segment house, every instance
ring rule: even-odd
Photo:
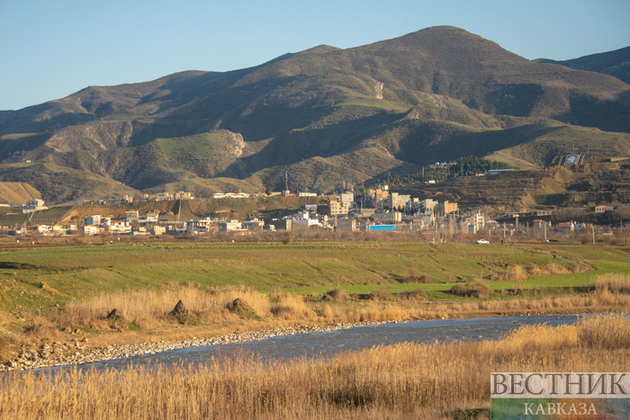
[[[133,197],[128,195],[123,195],[122,197],[118,197],[110,199],[109,202],[113,204],[129,204],[133,202]]]
[[[336,201],[331,201],[330,204],[330,216],[346,215],[348,214],[350,207],[350,203],[348,202]]]
[[[352,191],[346,191],[348,192],[341,193],[339,198],[341,202],[345,202],[350,203],[350,204],[354,202],[354,192]]]
[[[52,226],[43,224],[36,224],[34,226],[37,233],[40,234],[46,235],[52,232]]]
[[[410,195],[402,195],[395,192],[392,192],[389,197],[388,200],[389,208],[392,209],[406,208],[407,202],[411,200]]]
[[[93,225],[97,226],[101,224],[102,215],[93,215],[84,218],[84,225]]]
[[[534,228],[544,228],[544,226],[546,223],[545,221],[540,219],[537,219],[533,221],[533,224]]]
[[[463,226],[467,226],[474,225],[474,234],[479,230],[483,229],[485,226],[485,215],[480,212],[479,210],[475,210],[466,214],[461,220],[460,222]],[[468,228],[469,234],[470,232],[470,228]]]
[[[129,222],[138,221],[139,217],[139,212],[137,211],[128,211],[124,214],[126,215],[126,220]]]
[[[402,222],[402,213],[394,211],[389,211],[387,212],[378,212],[373,215],[373,220],[382,223],[393,223]]]
[[[425,199],[425,200],[419,202],[420,208],[420,209],[424,211],[424,213],[433,212],[434,208],[438,205],[438,202],[431,199]]]
[[[306,192],[298,192],[298,197],[316,197],[317,195],[316,193]]]
[[[444,201],[440,206],[441,209],[443,209],[443,214],[446,215],[457,211],[458,209],[458,204],[456,203],[452,203],[448,201]]]
[[[30,200],[27,204],[28,207],[37,208],[44,207],[44,205],[45,201],[40,199],[32,199],[34,200]]]
[[[53,234],[57,235],[61,235],[62,234],[67,233],[68,229],[66,228],[62,225],[58,223],[57,223],[52,226],[52,230]]]
[[[389,191],[384,186],[383,189],[378,188],[374,190],[372,196],[372,200],[374,205],[377,206],[385,204],[385,203],[389,196]]]
[[[156,200],[159,201],[168,201],[173,200],[173,195],[167,192],[163,192],[156,195]]]
[[[243,228],[248,230],[255,231],[262,231],[264,226],[264,221],[259,220],[256,218],[249,220],[244,222],[242,225]]]
[[[551,210],[536,210],[535,212],[534,210],[534,215],[539,217],[544,216],[549,216],[553,213],[552,212]]]
[[[157,223],[159,219],[159,214],[147,214],[146,217],[146,222],[149,223]]]
[[[177,200],[190,200],[195,198],[191,196],[193,195],[189,192],[179,191],[181,192],[177,192],[174,194],[174,198]]]
[[[292,224],[295,227],[301,226],[302,227],[319,226],[320,224],[318,219],[306,218],[294,218]]]
[[[83,228],[83,234],[87,236],[90,236],[95,235],[100,233],[99,227],[94,225],[84,225]]]
[[[293,226],[293,221],[294,220],[285,218],[286,219],[274,219],[270,221],[269,221],[268,225],[273,226],[274,226],[274,230],[282,230],[291,231]]]
[[[111,222],[110,220],[110,224],[106,224],[106,229],[111,233],[122,234],[126,234],[131,232],[132,228],[131,229],[131,224],[127,221],[115,221]]]
[[[604,213],[609,211],[613,211],[613,207],[612,206],[604,205],[600,205],[595,207],[595,213]]]
[[[573,232],[574,230],[574,224],[571,222],[562,222],[564,223],[559,223],[557,229],[558,231],[567,232]]]
[[[356,229],[356,221],[357,220],[344,218],[345,219],[339,219],[337,222],[337,230],[348,231],[355,231]]]
[[[237,230],[241,230],[242,228],[242,223],[236,220],[226,219],[227,220],[218,223],[219,229],[222,232]]]

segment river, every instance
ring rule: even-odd
[[[319,332],[280,336],[258,341],[214,346],[192,347],[151,354],[130,357],[125,359],[111,360],[79,365],[79,369],[93,367],[98,370],[109,368],[123,368],[130,363],[134,365],[150,363],[151,365],[162,364],[170,365],[177,362],[183,364],[204,362],[213,357],[253,356],[262,360],[283,359],[302,357],[330,356],[341,351],[356,351],[381,345],[391,345],[404,342],[427,343],[436,341],[445,342],[456,340],[480,341],[485,340],[496,340],[509,331],[526,325],[546,324],[552,326],[573,324],[579,319],[579,315],[537,315],[535,316],[524,316],[418,321],[399,323],[390,323],[374,326],[366,326],[327,332]]]

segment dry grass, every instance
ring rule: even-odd
[[[609,275],[600,276],[597,280],[595,290],[600,293],[609,292],[615,294],[630,294],[630,276],[626,275],[616,274],[607,274]]]
[[[31,314],[25,322],[28,326],[22,331],[0,329],[0,361],[8,361],[23,349],[55,341],[75,340],[77,336],[70,334],[84,328],[99,330],[99,334],[89,334],[91,346],[104,346],[112,343],[123,344],[162,340],[177,340],[197,336],[214,336],[237,330],[241,331],[301,325],[310,325],[366,321],[438,319],[442,318],[523,314],[608,312],[623,310],[630,307],[630,295],[627,291],[628,277],[620,275],[600,277],[595,288],[590,292],[577,295],[496,299],[470,299],[455,301],[431,301],[424,298],[427,293],[421,290],[390,294],[386,289],[371,294],[370,299],[352,298],[340,289],[327,293],[329,301],[276,292],[269,296],[244,287],[216,288],[203,289],[193,284],[182,287],[174,286],[156,290],[133,290],[118,294],[103,295],[81,301],[73,301],[56,313],[45,316]],[[490,291],[484,283],[457,284],[452,292],[464,296],[486,297]],[[178,300],[183,301],[188,311],[185,316],[169,316]],[[237,298],[246,303],[247,310],[231,311],[226,307]],[[106,315],[116,308],[121,316],[110,319]]]
[[[451,289],[451,293],[452,293],[458,296],[473,297],[486,297],[491,294],[491,290],[488,285],[482,282],[466,282],[468,283],[454,285]]]
[[[425,275],[420,273],[416,268],[410,268],[402,279],[402,283],[421,283],[419,284],[428,283],[432,283],[435,281],[429,277]]]
[[[492,371],[626,371],[630,363],[629,340],[630,318],[618,316],[586,318],[575,325],[562,327],[530,326],[509,333],[498,342],[413,344],[407,343],[355,352],[343,353],[328,359],[277,361],[266,363],[245,356],[215,361],[204,365],[153,368],[139,367],[123,371],[91,372],[67,371],[62,374],[7,373],[0,380],[0,417],[16,419],[192,419],[329,419],[429,419],[454,418],[456,410],[489,407],[489,378]],[[600,343],[618,342],[617,333],[625,331],[623,345],[607,346]],[[597,330],[597,337],[588,335]]]
[[[340,287],[329,292],[324,296],[326,296],[330,297],[328,298],[337,301],[342,301],[348,298],[348,296],[346,292],[342,289]]]
[[[111,321],[106,318],[107,314],[116,308],[126,320],[142,328],[147,328],[177,322],[170,314],[179,299],[183,302],[190,314],[201,322],[205,322],[228,319],[239,316],[229,312],[225,307],[238,298],[246,302],[256,316],[304,319],[313,315],[313,311],[306,306],[302,297],[295,295],[277,295],[273,304],[268,296],[244,287],[237,287],[201,289],[193,285],[189,286],[159,290],[138,290],[115,294],[105,294],[88,300],[68,303],[58,316],[52,318],[60,325],[83,326],[88,328],[103,329],[110,327]]]
[[[387,289],[386,288],[382,288],[381,290],[371,292],[369,296],[370,301],[371,300],[389,300],[393,297],[392,296],[391,292]]]
[[[586,272],[592,270],[592,267],[585,263],[573,262],[567,262],[564,264],[552,263],[543,267],[534,264],[534,265],[528,267],[524,267],[518,264],[512,265],[503,270],[500,270],[488,277],[489,280],[498,281],[502,281],[511,280],[516,281],[525,280],[532,276],[545,276],[565,274]]]
[[[619,349],[630,349],[630,319],[624,316],[618,315],[600,316],[594,317],[589,317],[582,320],[579,325],[578,332],[578,341],[587,347],[610,350]]]
[[[513,265],[502,271],[497,272],[490,277],[490,280],[500,281],[509,280],[525,280],[529,277],[529,273],[526,269],[519,265]]]

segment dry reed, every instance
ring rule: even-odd
[[[73,369],[55,373],[6,373],[0,379],[0,417],[16,419],[214,419],[267,419],[380,418],[401,419],[452,418],[455,410],[489,407],[489,373],[498,371],[626,371],[630,365],[629,339],[630,318],[619,316],[585,318],[575,325],[562,327],[534,326],[524,327],[508,334],[498,341],[477,343],[463,342],[424,344],[407,343],[355,352],[342,353],[327,359],[300,359],[285,361],[262,362],[247,356],[217,360],[199,365],[148,368],[141,366],[121,371],[80,371]],[[599,344],[614,342],[619,331],[625,331],[624,346]],[[588,335],[597,330],[597,336]]]

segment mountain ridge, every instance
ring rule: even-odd
[[[558,64],[530,61],[504,49],[495,43],[455,27],[433,27],[365,46],[343,49],[322,45],[301,52],[285,54],[258,66],[225,72],[184,71],[146,82],[105,87],[91,86],[58,100],[15,111],[0,111],[0,181],[26,179],[48,200],[62,202],[94,197],[85,188],[62,188],[37,176],[74,180],[83,172],[93,185],[92,191],[131,191],[190,186],[194,191],[206,193],[216,185],[232,185],[251,191],[282,188],[285,172],[293,173],[291,188],[326,192],[345,184],[368,182],[390,172],[401,173],[417,171],[430,163],[473,154],[529,163],[533,167],[548,164],[554,154],[569,151],[570,136],[593,152],[606,153],[597,143],[606,144],[608,153],[629,153],[630,113],[630,86],[612,76],[572,69]],[[216,184],[216,178],[234,180]]]

